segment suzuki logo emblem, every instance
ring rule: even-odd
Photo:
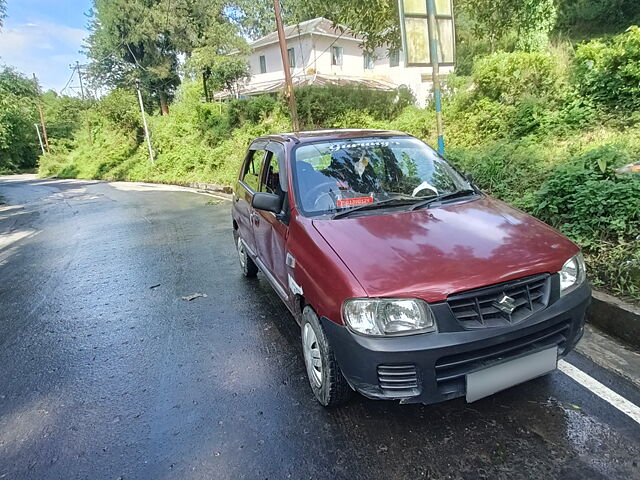
[[[515,299],[503,293],[501,297],[496,301],[494,301],[492,305],[496,308],[507,315],[511,315],[516,308],[517,307]]]

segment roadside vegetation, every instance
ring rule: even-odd
[[[631,0],[598,0],[519,2],[514,0],[454,2],[458,10],[458,68],[445,82],[444,112],[447,158],[461,170],[471,173],[481,189],[533,214],[565,233],[585,250],[593,284],[619,295],[640,302],[640,175],[615,173],[615,169],[640,159],[640,28],[640,5]],[[98,100],[86,101],[47,93],[41,96],[49,124],[52,152],[39,158],[39,172],[42,177],[90,178],[180,183],[193,181],[232,184],[248,142],[259,135],[291,130],[285,99],[268,96],[225,102],[210,101],[212,91],[223,87],[230,77],[247,74],[237,65],[221,61],[227,48],[244,48],[229,25],[217,30],[219,49],[195,40],[183,50],[191,49],[185,73],[158,80],[141,74],[135,63],[148,61],[144,71],[165,74],[173,68],[169,57],[143,60],[134,55],[120,77],[111,76],[110,92]],[[385,128],[406,131],[434,145],[436,137],[434,108],[416,109],[408,92],[374,92],[351,88],[304,88],[296,91],[303,128],[346,127]],[[0,169],[11,170],[34,164],[38,155],[33,142],[33,112],[25,116],[23,136],[7,137],[5,116],[0,115]],[[354,3],[338,1],[331,12],[321,12],[315,0],[306,3],[310,16],[324,15],[344,22],[366,35],[372,45],[394,40],[387,23],[372,25],[353,17]],[[265,2],[248,2],[234,24],[246,35],[259,35],[272,28]],[[26,87],[27,80],[9,69],[0,74],[0,90],[13,82],[25,87],[10,93],[24,100],[8,102],[15,108],[33,103],[38,93]],[[141,77],[156,163],[150,164],[136,94],[130,81]],[[94,30],[98,60],[124,65],[108,34]],[[372,2],[382,11],[394,2]],[[94,62],[97,79],[106,65]],[[167,68],[152,69],[154,60]],[[24,154],[12,146],[20,144],[26,149]],[[105,7],[105,15],[118,13]]]

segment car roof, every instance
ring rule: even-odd
[[[369,129],[326,129],[324,130],[313,130],[266,135],[255,139],[254,142],[259,141],[270,141],[285,142],[292,141],[295,143],[307,143],[325,140],[361,138],[374,136],[379,137],[393,137],[398,136],[411,137],[408,134],[400,131]]]

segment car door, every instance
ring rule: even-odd
[[[286,256],[286,241],[288,233],[288,204],[286,168],[284,148],[280,143],[270,142],[266,147],[266,154],[264,158],[260,187],[261,192],[279,195],[283,200],[283,211],[277,215],[271,212],[255,210],[254,221],[253,225],[255,242],[259,257],[271,278],[271,282],[283,298],[288,299]]]
[[[265,152],[266,143],[255,143],[250,146],[241,171],[233,199],[234,218],[237,223],[240,236],[244,242],[251,256],[255,256],[257,252],[255,242],[253,224],[253,217],[255,213],[251,205],[253,195],[260,187],[262,166],[266,151]]]

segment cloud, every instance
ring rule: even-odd
[[[85,57],[79,52],[85,38],[89,35],[86,30],[44,21],[46,22],[28,22],[13,25],[8,22],[0,35],[0,62],[14,67],[18,70],[28,75],[35,73],[38,77],[43,88],[60,90],[64,87],[71,73],[69,65],[77,60],[84,61]]]

